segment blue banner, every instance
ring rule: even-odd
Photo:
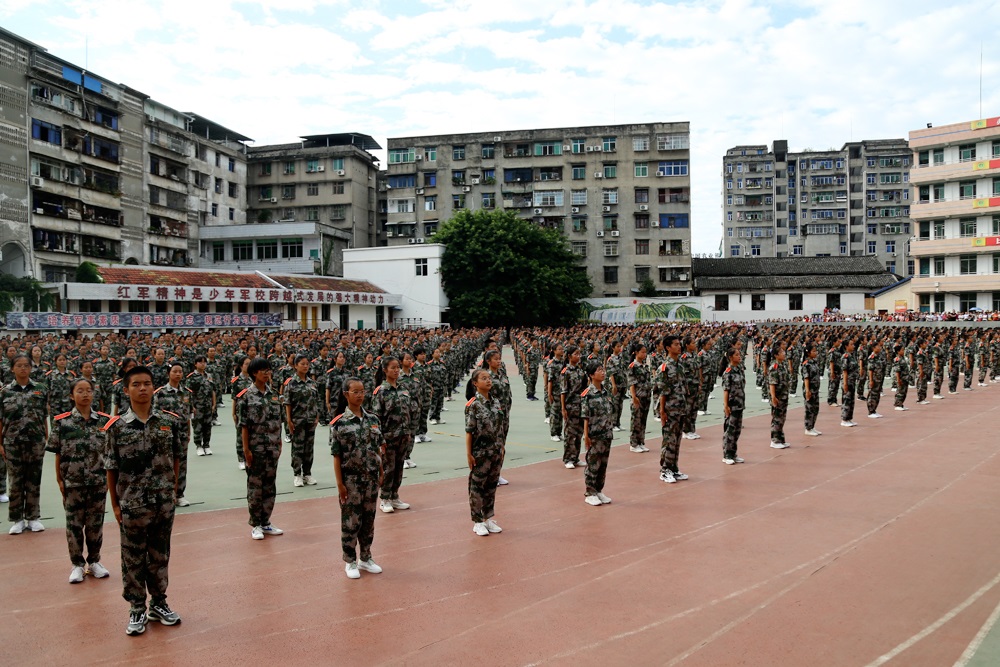
[[[261,327],[268,328],[281,327],[282,317],[281,313],[74,313],[70,314],[54,313],[7,313],[6,318],[6,328],[14,330],[81,329],[127,329]]]

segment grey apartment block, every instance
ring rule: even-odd
[[[839,149],[788,152],[786,140],[775,141],[770,149],[765,145],[744,145],[729,149],[723,159],[722,176],[723,233],[722,254],[727,257],[746,256],[778,257],[793,256],[875,256],[889,272],[912,276],[913,266],[908,255],[908,242],[913,232],[909,214],[910,199],[909,176],[911,153],[905,139],[849,141]]]
[[[388,139],[385,240],[390,245],[416,244],[429,240],[440,224],[462,209],[510,209],[539,225],[561,230],[573,251],[583,257],[596,296],[630,296],[648,277],[663,295],[689,295],[691,287],[690,176],[689,122],[676,122],[487,132]]]

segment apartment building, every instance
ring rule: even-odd
[[[461,209],[510,209],[542,226],[562,231],[574,252],[583,257],[596,297],[628,296],[650,279],[662,295],[686,296],[691,289],[690,178],[689,122],[677,122],[507,131],[396,138],[388,139],[385,237],[388,245],[418,244],[429,240],[440,224]]]
[[[723,254],[730,257],[749,256],[772,257],[876,256],[889,272],[912,276],[912,262],[908,262],[906,243],[912,231],[909,216],[910,193],[909,186],[910,151],[905,139],[850,141],[839,150],[788,152],[786,139],[774,141],[770,149],[765,145],[743,145],[729,149],[723,159],[722,174],[723,194]]]
[[[917,272],[912,281],[912,291],[922,312],[968,311],[973,308],[1000,310],[1000,116],[937,127],[931,125],[908,133],[915,167],[911,173],[914,198],[912,215],[916,229],[916,237],[911,244],[911,251],[917,263]]]
[[[197,260],[197,225],[213,211],[223,211],[231,223],[239,222],[245,209],[245,138],[194,114],[178,112],[125,85],[114,83],[49,54],[45,49],[0,28],[0,271],[17,276],[30,275],[47,282],[72,279],[80,262],[191,265]]]
[[[377,179],[379,171],[377,160],[369,151],[382,149],[371,136],[357,133],[307,135],[295,143],[251,147],[248,152],[248,226],[209,225],[201,230],[203,266],[234,270],[288,271],[326,275],[342,275],[344,249],[371,247],[377,245]]]

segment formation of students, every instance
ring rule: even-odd
[[[411,507],[399,497],[403,469],[413,466],[414,443],[428,441],[427,423],[443,423],[441,412],[469,370],[464,420],[470,514],[475,535],[502,533],[494,512],[511,420],[512,388],[500,351],[509,336],[528,400],[535,401],[540,373],[551,439],[563,442],[562,464],[569,470],[584,466],[583,501],[596,507],[613,502],[604,492],[610,449],[628,400],[631,414],[629,451],[644,454],[648,413],[661,423],[659,480],[670,485],[689,478],[678,466],[682,439],[698,439],[697,425],[720,378],[725,421],[721,458],[727,466],[744,462],[737,452],[746,405],[745,357],[752,356],[761,400],[771,407],[771,448],[787,448],[785,429],[789,398],[796,396],[800,377],[805,401],[804,435],[816,438],[822,376],[829,372],[827,405],[840,408],[840,425],[852,428],[855,400],[864,400],[869,418],[876,419],[887,374],[892,382],[895,411],[906,411],[908,389],[916,389],[917,405],[927,405],[928,384],[940,400],[947,376],[949,393],[971,389],[978,365],[980,388],[1000,379],[1000,332],[983,328],[854,327],[817,325],[758,326],[670,324],[627,328],[584,326],[571,329],[357,332],[337,334],[337,346],[324,331],[234,335],[228,332],[182,336],[115,335],[60,339],[52,335],[0,340],[7,352],[0,364],[4,385],[0,393],[0,501],[9,503],[10,535],[42,531],[39,501],[44,451],[55,453],[56,478],[65,508],[72,583],[109,576],[100,559],[107,497],[121,532],[123,596],[129,603],[128,635],[141,635],[150,619],[172,626],[181,620],[166,602],[170,538],[176,506],[185,506],[189,441],[194,440],[197,456],[211,456],[211,430],[228,393],[237,434],[234,457],[246,476],[250,537],[257,541],[284,533],[271,523],[282,444],[289,441],[295,486],[312,486],[317,424],[327,424],[341,511],[342,552],[347,578],[383,571],[371,556],[376,512],[391,513]]]

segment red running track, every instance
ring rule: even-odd
[[[558,460],[508,470],[511,485],[499,490],[497,519],[505,532],[481,538],[471,532],[464,478],[403,488],[413,510],[378,516],[374,552],[385,573],[350,581],[344,575],[339,543],[339,511],[329,499],[279,504],[273,519],[287,534],[252,542],[243,510],[181,515],[175,524],[169,601],[184,621],[174,628],[151,623],[144,636],[129,638],[124,633],[128,605],[120,598],[118,532],[109,524],[104,561],[114,573],[111,579],[69,586],[63,531],[0,538],[0,650],[3,665],[110,664],[233,665],[266,660],[283,665],[351,664],[502,665],[548,664],[725,665],[953,665],[1000,601],[1000,531],[994,509],[1000,502],[1000,463],[995,421],[1000,387],[989,387],[900,413],[886,406],[886,419],[868,420],[860,403],[857,429],[841,428],[835,411],[822,408],[819,439],[800,435],[801,409],[789,417],[790,450],[770,450],[767,417],[748,419],[741,443],[744,465],[722,465],[720,427],[705,428],[702,440],[682,442],[681,467],[692,479],[669,486],[657,481],[657,453],[633,454],[621,446],[613,448],[606,492],[615,503],[597,508],[584,504],[582,470],[566,470]]]

